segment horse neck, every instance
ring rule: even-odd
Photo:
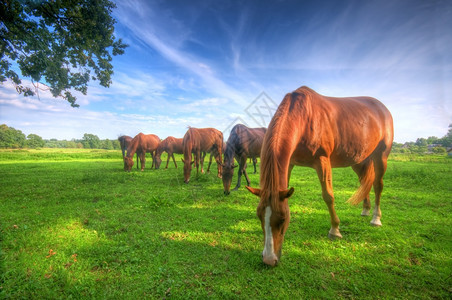
[[[231,165],[233,164],[234,154],[234,145],[231,143],[227,143],[226,147],[224,151],[224,164],[226,165],[231,164]]]
[[[139,144],[139,138],[134,138],[130,143],[127,149],[127,157],[132,158],[136,152]]]
[[[184,158],[187,162],[187,160],[191,161],[191,157],[193,145],[192,146],[193,140],[193,136],[190,128],[189,130],[186,137],[184,137],[183,144],[183,150]]]
[[[261,190],[263,195],[261,199],[271,199],[266,201],[270,201],[273,209],[277,209],[279,200],[279,192],[288,189],[288,171],[290,163],[290,159],[297,146],[299,140],[300,134],[298,119],[293,119],[290,113],[291,98],[286,96],[274,116],[270,124],[267,132],[264,138],[261,155]]]
[[[159,144],[156,150],[156,155],[161,155],[164,151],[168,151],[169,150],[168,141],[169,140],[165,140],[160,143]]]

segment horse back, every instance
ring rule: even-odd
[[[236,155],[242,155],[243,153],[247,156],[259,157],[263,141],[264,136],[267,128],[250,128],[242,124],[238,124],[232,128],[228,141],[228,143],[234,150]]]
[[[376,152],[380,153],[384,151],[388,153],[392,144],[393,134],[392,116],[385,106],[379,101],[370,97],[352,97],[340,98],[323,96],[306,87],[303,87],[286,96],[275,114],[277,117],[271,129],[272,140],[281,143],[278,147],[292,149],[291,161],[295,164],[312,166],[320,155],[329,157],[333,167],[348,166],[361,162]]]

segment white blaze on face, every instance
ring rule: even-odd
[[[270,223],[270,219],[272,214],[272,210],[270,206],[267,206],[265,212],[265,217],[264,221],[265,221],[264,225],[265,233],[265,244],[264,248],[263,253],[262,252],[263,257],[270,257],[274,256],[273,240],[272,231]]]

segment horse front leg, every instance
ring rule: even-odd
[[[175,168],[177,168],[177,164],[174,156],[174,153],[171,153],[172,158],[175,165]],[[168,167],[168,164],[167,165]]]
[[[255,175],[257,172],[256,163],[257,165],[257,158],[254,157],[252,160],[253,160],[254,172]]]
[[[201,173],[204,174],[204,168],[203,170],[204,160],[207,153],[206,152],[202,152],[202,154],[200,154],[201,160],[200,158],[201,169]],[[199,160],[198,163],[199,165]]]
[[[208,164],[207,173],[211,174],[210,173],[210,169],[212,162],[212,156],[213,156],[211,152],[210,154],[209,163]]]
[[[328,235],[329,239],[343,238],[339,230],[339,225],[340,221],[336,213],[334,206],[334,197],[332,183],[332,173],[331,166],[329,158],[325,157],[320,157],[318,161],[315,166],[316,171],[321,184],[322,190],[322,196],[328,208],[330,216],[331,222],[331,228]]]
[[[169,164],[169,163],[172,153],[170,155],[170,152],[166,152],[168,153],[167,161],[165,169],[167,169]],[[173,159],[174,161],[174,156]]]
[[[222,178],[222,167],[221,154],[217,152],[215,155],[215,161],[216,159],[218,173],[217,176],[218,178]]]
[[[145,166],[146,158],[145,156],[146,152],[141,152],[143,153],[140,153],[141,171],[144,171]]]

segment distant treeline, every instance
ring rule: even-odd
[[[119,150],[120,146],[119,141],[106,139],[101,141],[97,135],[85,133],[82,139],[62,140],[52,139],[46,140],[35,134],[26,135],[20,131],[4,124],[0,126],[0,148],[10,148],[14,149],[21,148],[74,148],[97,149]],[[399,143],[393,142],[392,153],[409,153],[422,154],[429,153],[444,154],[452,148],[452,124],[450,124],[448,132],[444,137],[440,138],[434,136],[427,138],[419,138],[414,142]]]
[[[97,135],[85,133],[82,139],[62,140],[53,139],[47,140],[35,134],[30,134],[27,136],[20,130],[15,129],[4,124],[0,125],[0,148],[8,148],[13,149],[26,148],[30,148],[34,149],[39,148],[74,148],[95,149],[120,150],[120,145],[118,140],[108,140],[110,139],[101,140]]]

